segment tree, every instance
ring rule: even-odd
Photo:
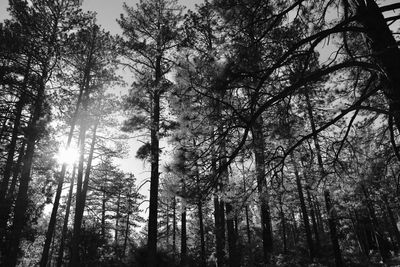
[[[182,8],[177,5],[175,0],[168,0],[146,1],[142,0],[135,9],[124,5],[126,16],[122,15],[120,20],[118,21],[122,29],[126,39],[123,43],[125,56],[129,66],[134,70],[140,83],[134,84],[134,88],[131,92],[130,97],[131,104],[139,103],[138,107],[143,107],[148,116],[134,117],[128,121],[134,125],[138,122],[148,122],[144,125],[150,130],[150,156],[151,166],[150,189],[150,196],[148,230],[148,266],[152,267],[156,265],[157,237],[157,213],[159,181],[159,147],[161,98],[171,84],[164,76],[170,71],[174,61],[171,57],[180,40],[178,23],[180,22]],[[139,92],[139,96],[148,98],[150,100],[138,99],[134,92]]]

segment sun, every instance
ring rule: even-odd
[[[79,152],[77,148],[71,147],[70,147],[67,149],[64,147],[59,150],[60,151],[56,154],[55,159],[56,159],[58,163],[63,164],[72,165],[76,162],[79,157]]]

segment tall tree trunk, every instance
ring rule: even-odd
[[[324,194],[326,206],[327,214],[328,212],[328,220],[330,231],[331,240],[333,248],[336,267],[340,267],[344,266],[344,265],[341,254],[337,232],[336,221],[336,215],[333,207],[331,203],[330,194],[328,190],[325,190]]]
[[[105,235],[105,225],[106,207],[106,200],[107,202],[106,196],[106,192],[104,187],[102,187],[103,194],[102,199],[101,219],[101,232],[102,240],[104,241],[106,240]]]
[[[296,245],[298,241],[298,229],[296,219],[295,212],[293,209],[291,212],[292,225],[293,243],[295,245]]]
[[[198,212],[199,225],[200,243],[200,257],[202,266],[206,266],[206,256],[205,245],[204,226],[203,218],[202,203],[200,199],[197,204]]]
[[[296,180],[297,189],[299,197],[300,203],[300,207],[305,230],[306,238],[308,246],[309,252],[309,256],[311,260],[315,258],[315,254],[311,231],[310,227],[308,214],[306,206],[302,187],[301,180],[293,154],[291,155],[292,159],[292,163],[294,168],[294,172]]]
[[[81,240],[81,228],[83,217],[84,210],[86,199],[90,174],[96,140],[96,135],[98,124],[98,120],[94,127],[92,136],[92,140],[90,149],[85,172],[85,179],[82,187],[80,191],[77,183],[76,207],[75,211],[74,226],[72,241],[72,245],[70,267],[79,266],[80,262],[79,255],[79,247]],[[83,163],[84,147],[84,142],[82,142],[81,155],[81,159],[79,163],[78,172],[78,183],[79,181],[79,176],[82,184]],[[80,140],[84,141],[85,137],[81,135]],[[83,131],[85,134],[86,130],[84,126]]]
[[[173,232],[173,244],[172,248],[173,258],[173,262],[175,262],[176,252],[176,198],[174,195],[173,200]]]
[[[62,188],[64,183],[65,176],[67,168],[67,163],[63,163],[59,177],[58,184],[54,201],[51,215],[48,227],[46,234],[45,242],[40,263],[40,267],[46,267],[48,259],[48,255],[53,234],[55,230],[57,215],[58,208],[62,192]],[[66,144],[65,148],[67,151],[70,147],[74,133],[75,128],[78,117],[79,109],[82,100],[83,88],[80,91],[72,119],[71,125]]]
[[[356,235],[357,244],[358,242],[360,252],[364,254],[368,259],[368,250],[367,250],[362,237],[360,233],[361,232],[359,228],[356,224],[357,218],[354,217],[350,209],[349,209],[348,213],[351,221],[352,230],[353,230],[355,237]]]
[[[286,221],[284,212],[283,207],[282,195],[281,197],[280,195],[279,202],[280,217],[281,221],[282,234],[283,246],[283,253],[286,254],[287,254],[288,250],[287,249],[287,242],[286,235],[287,237],[286,230]]]
[[[9,241],[4,266],[8,266],[12,267],[16,265],[17,261],[20,241],[22,230],[27,220],[26,210],[28,206],[28,195],[29,183],[31,179],[31,172],[36,143],[39,137],[39,122],[42,115],[42,111],[45,98],[45,82],[47,78],[47,71],[43,70],[41,82],[39,86],[34,105],[34,109],[32,119],[28,126],[26,133],[26,141],[27,145],[26,152],[24,156],[18,193],[14,210],[14,218],[12,227],[12,231],[9,237]]]
[[[68,225],[70,210],[72,199],[74,182],[75,180],[76,171],[76,167],[74,164],[73,171],[71,177],[70,185],[69,190],[68,197],[66,205],[65,215],[63,225],[60,242],[60,244],[56,267],[61,267],[63,262],[64,249],[65,245],[65,240],[67,233],[68,229]]]
[[[314,234],[315,240],[315,248],[317,254],[320,248],[320,241],[318,229],[317,221],[314,210],[314,205],[312,200],[310,190],[308,185],[306,189],[307,198],[309,206],[311,220],[312,222],[312,226]]]
[[[183,208],[182,206],[181,221],[181,249],[180,266],[182,267],[186,267],[188,266],[187,257],[187,238],[186,219],[186,203],[182,203]],[[184,200],[181,201],[184,202]]]
[[[249,260],[249,266],[253,266],[254,265],[254,261],[252,245],[252,241],[250,223],[249,212],[249,208],[247,204],[245,207],[246,226],[247,239],[248,247],[247,245],[248,250]]]
[[[166,242],[167,252],[169,249],[169,245],[170,245],[169,241],[170,235],[170,222],[169,218],[170,216],[169,212],[170,207],[169,203],[169,199],[167,199],[166,204],[166,219],[165,217],[166,221]]]
[[[273,251],[273,243],[272,230],[270,210],[269,203],[269,194],[266,181],[265,174],[265,143],[263,131],[263,121],[261,115],[254,124],[253,129],[253,146],[255,157],[255,165],[257,181],[257,186],[259,198],[260,206],[262,231],[263,249],[264,263],[267,264],[270,262],[270,257]]]
[[[224,209],[225,211],[225,205],[218,195],[219,192],[222,192],[223,186],[223,182],[217,171],[217,154],[216,147],[212,146],[212,159],[211,168],[216,180],[216,185],[214,194],[213,198],[214,210],[215,237],[216,247],[216,254],[217,262],[218,266],[224,266],[225,262],[225,214]],[[215,133],[213,129],[212,134],[212,140],[215,141]],[[215,104],[218,110],[216,113],[219,114],[219,104]]]
[[[24,78],[20,90],[21,94],[19,99],[16,105],[14,113],[14,120],[10,143],[7,148],[8,151],[7,156],[6,163],[4,167],[4,171],[3,178],[0,185],[0,213],[2,210],[2,204],[6,196],[12,171],[12,167],[14,160],[14,156],[16,149],[17,142],[18,136],[20,132],[20,127],[23,107],[27,104],[27,89],[28,81],[30,77],[29,72],[30,74],[31,62],[31,56],[29,56],[26,65],[24,73]]]
[[[120,210],[120,193],[118,193],[117,204],[117,208],[115,216],[115,226],[114,239],[115,247],[117,250],[118,244],[118,236],[119,226]]]
[[[375,209],[371,200],[369,196],[369,194],[365,186],[363,184],[362,186],[362,190],[364,194],[364,196],[366,200],[366,204],[372,223],[378,246],[379,251],[383,262],[385,263],[389,260],[390,256],[390,252],[388,248],[388,240],[385,238],[384,233],[381,228],[376,216]]]
[[[215,228],[216,248],[216,252],[217,262],[218,266],[223,266],[224,264],[224,260],[225,254],[224,250],[225,244],[225,230],[224,223],[222,218],[224,217],[224,205],[223,200],[222,202],[216,194],[214,196],[214,214]]]
[[[332,243],[334,250],[334,254],[336,267],[340,267],[343,266],[343,262],[337,234],[337,228],[335,215],[333,212],[330,198],[330,194],[328,188],[324,192],[325,205],[326,205],[328,217],[328,222],[330,230],[330,235]],[[318,137],[316,131],[316,127],[312,110],[312,105],[308,93],[305,93],[306,99],[307,109],[312,130],[314,134],[313,135],[314,144],[316,149],[317,158],[320,175],[322,180],[326,176],[326,172],[325,172],[322,159],[321,150],[318,140]]]
[[[150,189],[149,218],[148,223],[148,267],[156,267],[157,263],[157,234],[158,230],[157,221],[158,199],[159,177],[159,131],[160,109],[160,92],[155,90],[152,103],[153,107],[151,118],[151,147],[150,151],[151,157],[151,166]],[[161,74],[156,75],[156,86],[158,85]],[[157,71],[161,72],[161,69]]]
[[[77,266],[79,262],[79,255],[80,233],[78,230],[78,223],[79,225],[79,231],[80,227],[81,221],[77,221],[80,220],[78,210],[80,204],[82,191],[82,183],[84,171],[84,157],[85,153],[86,133],[87,129],[86,128],[86,124],[83,120],[85,118],[81,118],[82,121],[80,127],[80,133],[79,137],[80,147],[80,153],[78,165],[77,182],[76,186],[75,203],[74,229],[73,234],[71,250],[71,256],[69,266],[72,267]],[[76,228],[76,234],[74,233]]]
[[[234,221],[235,217],[234,210],[232,206],[232,200],[230,200],[225,204],[226,208],[226,225],[227,231],[229,263],[229,267],[236,267],[240,265],[240,262],[238,258],[237,243],[237,238],[234,225]],[[229,183],[229,176],[227,168],[226,151],[226,141],[224,137],[221,144],[220,167],[224,168],[222,178],[224,183]],[[219,127],[220,134],[223,134],[223,127]]]
[[[390,224],[393,232],[394,237],[396,241],[396,245],[399,250],[400,248],[400,234],[399,230],[397,226],[397,222],[394,215],[392,210],[390,206],[386,194],[385,196],[384,194],[383,199],[385,206],[389,219]]]
[[[6,199],[9,186],[9,182],[13,168],[14,156],[16,149],[18,137],[20,133],[20,128],[23,108],[27,103],[27,93],[26,93],[29,76],[31,65],[31,56],[29,56],[25,69],[24,78],[21,89],[21,93],[20,98],[16,105],[14,113],[14,120],[10,143],[7,147],[8,152],[6,162],[4,167],[4,171],[3,178],[0,185],[0,238],[1,246],[3,249],[3,244],[7,231],[6,227],[9,216],[10,210],[8,202]],[[0,250],[4,253],[5,251],[2,249]]]
[[[247,240],[248,258],[249,262],[248,263],[249,266],[253,266],[254,264],[254,260],[252,246],[252,241],[250,224],[249,211],[249,206],[247,203],[245,206],[245,214],[246,230]],[[244,160],[245,162],[244,156],[241,160],[241,164],[243,167],[242,171],[243,175],[243,192],[247,192],[246,182],[246,178],[244,174]]]
[[[318,202],[316,197],[313,197],[313,201],[316,214],[317,224],[318,224],[319,232],[323,234],[324,232],[324,228],[323,221],[322,217],[321,210],[319,202]]]
[[[124,236],[123,251],[123,255],[125,258],[126,254],[128,238],[130,233],[130,216],[131,210],[130,212],[131,206],[131,188],[129,188],[129,192],[127,196],[127,212],[125,230]]]
[[[233,208],[231,204],[232,203],[226,203],[226,217],[227,229],[228,241],[229,261],[229,266],[232,267],[236,267],[240,266],[240,262],[238,258],[237,243],[237,238],[236,233],[234,227],[234,219],[235,217]]]
[[[6,247],[8,246],[6,241],[7,231],[7,224],[11,214],[12,206],[15,196],[15,191],[20,173],[22,163],[25,151],[26,143],[27,142],[23,141],[19,150],[18,158],[16,163],[13,168],[13,175],[10,186],[8,190],[7,195],[4,201],[3,208],[4,209],[0,214],[0,232],[1,230],[0,237],[0,253],[6,256]],[[2,262],[1,255],[0,257],[0,263]]]
[[[8,150],[6,162],[4,167],[4,171],[3,178],[0,185],[0,210],[2,213],[4,208],[3,204],[6,196],[13,167],[14,159],[15,152],[16,152],[18,136],[20,133],[20,127],[23,107],[26,105],[27,100],[26,91],[25,93],[26,88],[23,88],[22,90],[21,96],[19,100],[16,105],[16,108],[14,114],[14,123],[11,138],[10,144],[8,144],[7,149]],[[28,79],[27,77],[24,79]],[[26,81],[23,82],[26,83]]]

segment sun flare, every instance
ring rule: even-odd
[[[71,165],[75,163],[77,160],[79,156],[79,152],[77,148],[71,147],[67,149],[65,148],[61,148],[55,157],[58,163],[63,164]]]

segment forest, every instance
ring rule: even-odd
[[[95,12],[83,11],[80,0],[9,0],[8,17],[0,25],[0,266],[58,266],[182,266],[217,267],[266,266],[400,266],[400,23],[400,1],[369,0],[206,0],[189,11],[176,0],[140,0],[138,4],[124,3],[123,12],[117,20],[122,34],[110,33],[97,23]],[[132,152],[147,171],[144,179],[119,167],[118,161]],[[133,138],[141,144],[134,150],[129,144]],[[125,93],[119,93],[121,88],[128,88]]]

